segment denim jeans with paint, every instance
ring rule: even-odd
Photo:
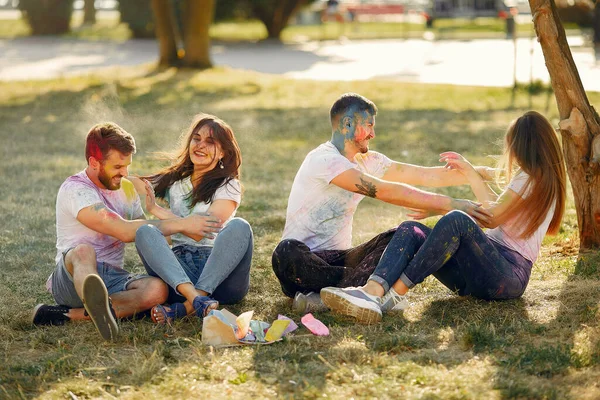
[[[447,287],[461,295],[469,295],[484,299],[508,299],[520,297],[528,284],[532,263],[517,252],[489,239],[478,225],[466,214],[460,211],[452,211],[441,218],[433,229],[417,222],[410,221],[402,223],[398,229],[401,234],[395,235],[394,239],[390,242],[373,274],[369,279],[380,283],[386,291],[399,279],[410,288],[421,282],[429,275],[433,275]]]
[[[253,235],[250,225],[244,220],[240,218],[233,218],[218,234],[212,247],[207,246],[179,245],[171,249],[163,235],[156,227],[149,225],[141,226],[136,233],[136,248],[149,275],[159,277],[169,285],[169,303],[180,302],[186,300],[176,290],[177,286],[183,283],[192,283],[196,289],[205,291],[213,298],[224,304],[232,304],[240,301],[248,293],[250,269],[253,250]]]
[[[305,293],[312,292],[319,292],[323,287],[332,286],[342,287],[363,285],[375,268],[386,247],[396,232],[396,228],[378,235],[369,241],[356,247],[345,250],[333,250],[311,251],[303,242],[293,239],[286,239],[279,243],[272,255],[272,264],[275,274],[279,280],[284,294],[292,298],[297,291]]]

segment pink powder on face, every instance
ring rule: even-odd
[[[360,141],[364,140],[368,136],[368,132],[363,128],[361,127],[357,127],[355,135],[355,139],[356,141]]]

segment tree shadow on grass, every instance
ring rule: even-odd
[[[445,371],[459,370],[458,367],[467,368],[474,359],[476,363],[485,361],[491,363],[493,375],[492,388],[501,392],[503,398],[546,398],[563,392],[542,380],[565,372],[570,365],[564,361],[564,347],[545,344],[539,345],[549,328],[531,319],[528,311],[529,301],[523,298],[506,301],[484,301],[469,297],[453,297],[440,300],[435,300],[427,304],[417,321],[403,319],[401,330],[387,335],[368,339],[368,348],[378,352],[391,352],[404,362],[414,363],[422,368],[440,368]],[[463,369],[461,373],[474,375],[465,379],[475,387],[483,385],[476,372]],[[535,375],[538,385],[531,385],[531,380],[527,375]],[[426,382],[434,378],[424,378]]]
[[[493,388],[501,393],[502,398],[567,398],[573,396],[572,389],[593,397],[599,393],[593,384],[585,387],[585,379],[577,375],[596,367],[600,359],[600,344],[597,317],[600,294],[597,279],[587,280],[572,275],[564,284],[560,293],[553,293],[554,288],[542,282],[523,298],[506,301],[483,301],[468,297],[463,298],[455,297],[429,302],[416,321],[399,315],[396,321],[390,323],[384,319],[384,329],[389,332],[366,337],[366,345],[375,353],[392,353],[404,362],[411,362],[424,367],[439,366],[451,370],[474,358],[489,360],[493,369]]]

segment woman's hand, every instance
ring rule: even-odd
[[[146,195],[145,203],[147,212],[148,212],[154,215],[154,211],[157,206],[156,201],[154,190],[152,186],[148,180],[144,179],[142,181],[144,184]]]
[[[446,162],[445,168],[454,169],[466,176],[473,173],[478,173],[468,160],[460,154],[455,152],[445,152],[440,154],[440,162]]]
[[[218,233],[222,228],[223,223],[220,219],[207,213],[202,214],[192,214],[185,218],[186,228],[184,234],[198,241],[203,237],[211,239],[214,239]]]

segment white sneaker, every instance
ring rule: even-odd
[[[366,324],[379,323],[382,318],[382,312],[380,306],[380,297],[370,295],[361,288],[353,287],[343,288],[331,287],[327,287],[322,289],[320,293],[323,303],[332,310],[341,314],[355,317],[359,323]]]
[[[310,313],[314,312],[325,311],[329,309],[324,305],[318,293],[312,292],[305,294],[301,292],[297,292],[294,298],[292,306],[293,310],[302,313]]]
[[[396,311],[400,311],[405,309],[409,307],[407,296],[398,294],[393,288],[389,288],[391,289],[381,298],[381,310],[384,312]]]

